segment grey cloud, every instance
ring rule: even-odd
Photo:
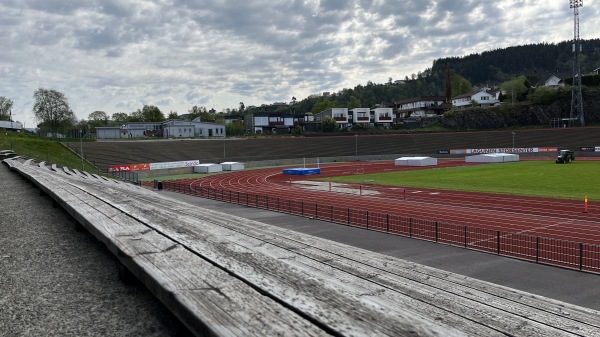
[[[58,14],[71,14],[76,11],[82,9],[89,8],[93,8],[94,2],[89,1],[71,0],[23,0],[22,4],[27,7],[38,11],[51,13]]]

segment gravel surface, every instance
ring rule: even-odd
[[[0,167],[0,336],[174,336],[179,333],[180,325],[176,318],[142,285],[126,285],[119,280],[116,261],[110,252],[87,232],[76,232],[68,214],[59,208],[53,208],[51,198],[40,196],[39,190],[15,173],[10,172],[7,166],[1,162]]]

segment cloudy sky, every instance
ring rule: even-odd
[[[458,56],[522,44],[565,41],[573,38],[573,13],[567,0],[275,0],[0,0],[0,95],[12,99],[14,119],[25,122],[27,128],[36,125],[32,112],[34,90],[38,88],[54,89],[64,93],[78,118],[84,119],[96,109],[109,113],[134,111],[145,104],[158,106],[165,114],[172,110],[182,114],[195,105],[216,109],[237,108],[242,101],[246,106],[290,100],[292,96],[302,99],[311,94],[350,88],[367,82],[384,83],[390,78],[401,79],[431,66],[434,60],[441,57]],[[585,0],[580,10],[582,39],[600,38],[600,4]]]

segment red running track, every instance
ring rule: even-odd
[[[207,187],[228,191],[268,195],[269,197],[295,200],[301,200],[305,203],[331,204],[344,208],[360,209],[369,211],[493,230],[592,244],[600,244],[600,202],[588,202],[588,213],[583,213],[583,201],[505,195],[441,190],[391,187],[387,186],[346,184],[329,187],[329,183],[313,183],[322,185],[319,191],[301,182],[310,183],[311,176],[297,176],[283,175],[281,167],[267,169],[249,170],[209,176],[199,179],[177,180],[188,184],[193,189]],[[321,173],[318,178],[351,174],[384,172],[425,168],[395,166],[393,160],[383,162],[362,162],[321,165]],[[464,160],[439,160],[436,168],[465,165]]]

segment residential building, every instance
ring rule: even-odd
[[[394,121],[393,115],[393,108],[376,108],[371,110],[371,114],[373,115],[373,121],[376,127],[377,126],[384,127],[384,128],[388,128],[392,125]]]
[[[497,97],[497,93],[490,90],[490,88],[483,88],[474,92],[457,96],[452,99],[452,107],[462,108],[471,106],[474,104],[480,106],[491,106],[495,105],[499,103],[499,99]]]
[[[395,109],[398,119],[413,117],[431,117],[441,115],[451,108],[451,104],[447,102],[445,96],[423,96],[401,100],[394,103]]]
[[[348,108],[333,108],[322,111],[315,116],[315,120],[319,125],[325,116],[329,116],[337,122],[339,129],[344,129],[348,128],[349,124],[348,113]]]
[[[252,114],[248,114],[244,116],[244,120],[246,132],[258,134],[281,133],[286,133],[296,126],[304,127],[305,116],[299,115],[280,113],[254,113]]]
[[[159,138],[200,137],[225,137],[225,125],[203,122],[200,121],[200,117],[192,121],[178,120],[169,120],[162,122],[130,122],[118,127],[96,127],[96,138],[101,139],[128,138],[155,137]]]
[[[371,123],[371,112],[369,108],[356,108],[348,110],[348,118],[350,123],[356,124],[360,124],[362,125]]]
[[[555,75],[551,75],[544,83],[543,86],[546,87],[562,87],[564,86],[564,82],[562,79]]]

